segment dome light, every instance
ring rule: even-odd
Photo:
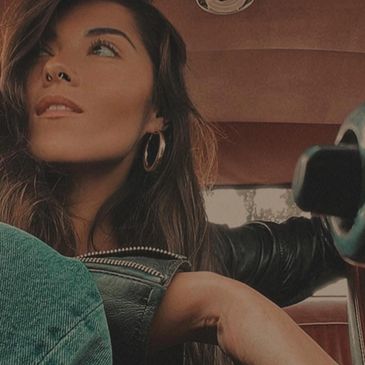
[[[196,0],[196,1],[200,8],[206,11],[214,14],[223,15],[233,14],[241,11],[245,9],[251,5],[255,0]]]

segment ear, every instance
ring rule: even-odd
[[[157,114],[156,112],[152,112],[150,117],[147,121],[145,125],[144,132],[147,133],[152,133],[163,130],[165,128],[166,122],[165,124],[165,119]]]

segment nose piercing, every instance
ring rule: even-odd
[[[71,80],[69,76],[64,72],[60,72],[58,73],[58,77],[61,81],[62,79],[69,82],[71,81]]]
[[[60,80],[64,80],[70,82],[71,80],[69,76],[64,72],[59,72],[57,76],[58,79]],[[46,74],[46,80],[50,82],[51,81],[53,80],[53,76],[48,72]]]

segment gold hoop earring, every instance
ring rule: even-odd
[[[157,170],[156,169],[160,163],[164,154],[166,145],[165,138],[162,132],[161,131],[157,131],[155,132],[150,134],[145,147],[143,163],[144,168],[146,172],[151,172],[155,170]],[[154,161],[150,164],[149,159],[150,156],[154,154],[152,150],[156,150],[152,144],[152,141],[155,136],[159,137],[157,153],[155,151],[155,157]]]

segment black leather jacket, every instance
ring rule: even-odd
[[[280,305],[289,305],[311,295],[314,290],[344,273],[345,266],[333,245],[331,237],[324,223],[319,219],[292,218],[281,224],[269,222],[255,222],[231,229],[223,225],[211,225],[213,243],[224,274],[249,284]],[[189,265],[184,257],[151,248],[127,248],[94,255],[85,260],[95,279],[103,298],[112,339],[114,364],[140,365],[145,363],[149,329],[154,314],[173,275],[180,270],[189,270]],[[166,352],[155,360],[148,360],[148,364],[180,364],[183,354],[177,355],[180,349]]]
[[[311,219],[296,217],[290,219],[283,223],[264,222],[260,221],[244,225],[234,229],[221,225],[215,225],[214,231],[216,255],[223,269],[223,274],[250,285],[281,306],[287,306],[302,300],[312,294],[315,290],[341,276],[345,276],[345,263],[340,257],[335,247],[326,222],[318,217]]]

